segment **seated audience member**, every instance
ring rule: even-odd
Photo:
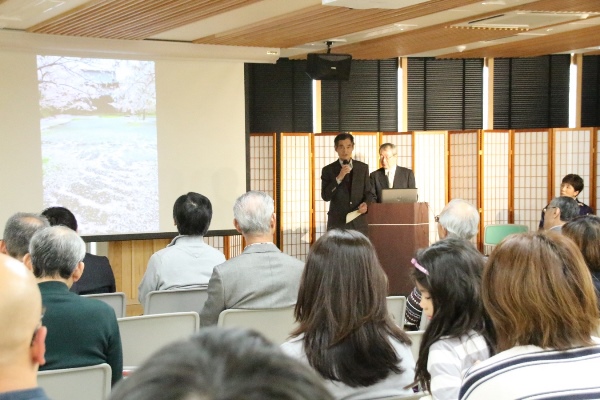
[[[24,257],[29,251],[29,243],[32,237],[38,230],[50,226],[46,218],[37,214],[29,213],[16,213],[7,220],[3,234],[3,238],[0,242],[0,253],[6,254],[22,262]]]
[[[78,281],[73,283],[70,291],[81,295],[105,293],[114,293],[116,289],[114,274],[111,266],[107,257],[94,255],[86,252],[83,261],[85,265],[85,272]],[[42,213],[48,220],[51,226],[62,225],[68,227],[77,232],[78,230],[78,223],[73,213],[65,207],[51,207],[44,210]]]
[[[562,233],[573,240],[578,246],[582,253],[587,266],[591,273],[594,286],[598,295],[600,296],[600,217],[593,215],[577,216],[572,220],[563,225]]]
[[[249,191],[237,199],[234,206],[234,226],[244,237],[246,246],[242,254],[227,261],[215,268],[208,284],[208,297],[200,316],[200,322],[202,326],[215,325],[221,312],[226,309],[253,309],[280,308],[293,306],[296,302],[300,280],[304,265],[302,261],[281,252],[272,241],[275,227],[274,200],[264,192]]]
[[[436,219],[438,231],[440,239],[451,238],[456,238],[469,241],[478,233],[479,221],[480,221],[479,212],[472,204],[462,199],[452,199],[444,208]],[[420,326],[422,310],[420,306],[421,296],[417,288],[415,287],[407,299],[407,305],[405,313],[405,318],[407,325],[417,328]]]
[[[21,263],[5,255],[0,254],[0,324],[1,328],[0,335],[0,399],[39,400],[48,400],[43,390],[37,386],[37,373],[39,365],[44,363],[46,327],[41,326],[42,306],[41,296],[33,274]]]
[[[428,248],[419,250],[412,262],[415,267],[413,274],[417,286],[422,296],[421,303],[425,316],[431,320],[423,336],[415,371],[416,379],[425,390],[429,391],[434,400],[448,400],[457,399],[462,379],[467,370],[477,363],[489,358],[493,341],[493,332],[484,312],[481,296],[481,278],[484,262],[483,258],[471,243],[461,239],[450,238],[437,242]]]
[[[42,322],[48,329],[46,340],[46,364],[39,370],[47,370],[89,366],[104,363],[109,364],[112,370],[112,380],[114,384],[122,375],[122,352],[120,335],[114,310],[104,302],[94,299],[82,297],[69,291],[69,287],[79,279],[84,269],[85,244],[75,231],[62,225],[42,229],[33,236],[30,245],[30,253],[25,256],[25,262],[33,271],[38,280],[38,284],[46,310]]]
[[[600,339],[591,336],[595,331],[600,317],[591,277],[581,253],[571,239],[555,233],[538,232],[534,233],[512,235],[502,241],[494,250],[485,266],[482,278],[482,298],[497,333],[496,355],[476,365],[467,373],[460,391],[460,399],[587,398],[600,398],[600,381],[596,373],[600,367]]]
[[[411,395],[413,390],[403,388],[414,381],[414,360],[410,347],[410,340],[402,329],[395,324],[388,313],[386,297],[388,286],[387,278],[379,262],[373,246],[364,235],[356,231],[335,229],[329,231],[315,242],[309,253],[299,290],[295,313],[299,327],[291,334],[294,338],[282,345],[284,352],[309,364],[326,380],[326,385],[336,399],[356,398],[367,399]]]
[[[186,289],[198,288],[207,285],[215,266],[224,262],[226,258],[222,252],[205,243],[203,238],[209,228],[212,217],[212,206],[210,200],[202,195],[194,192],[190,192],[176,199],[173,208],[173,219],[179,233],[166,248],[158,251],[151,256],[146,271],[138,288],[138,299],[143,305],[148,293],[155,290]]]
[[[331,400],[331,396],[326,390],[322,382],[315,373],[295,360],[283,354],[278,348],[256,332],[233,329],[221,329],[213,327],[204,329],[189,339],[171,344],[158,351],[126,379],[120,382],[112,391],[110,400],[184,400],[201,399],[206,400],[229,399],[267,400]]]
[[[576,201],[572,198],[567,196],[561,196],[553,199],[545,209],[544,230],[548,230],[552,231],[561,232],[563,225],[578,215],[579,206],[578,206]]]
[[[581,192],[584,188],[584,184],[583,180],[579,175],[573,174],[569,174],[562,178],[560,189],[560,196],[565,196],[573,198],[577,203],[579,207],[577,215],[583,215],[594,214],[592,208],[577,199],[577,197]],[[539,224],[540,229],[544,228],[545,214],[549,205],[542,210],[541,218]]]

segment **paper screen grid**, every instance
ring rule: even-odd
[[[538,229],[542,209],[547,205],[549,162],[549,133],[546,129],[542,131],[514,131],[514,166],[513,170],[514,178],[514,223],[528,226],[530,232]]]
[[[594,130],[586,128],[572,129],[557,129],[448,132],[381,133],[379,142],[376,133],[355,133],[355,158],[369,163],[371,172],[378,167],[378,144],[388,142],[398,145],[399,165],[411,167],[414,145],[416,185],[419,189],[419,201],[428,202],[430,207],[430,242],[437,240],[437,230],[432,218],[445,207],[447,193],[450,198],[463,198],[477,206],[477,192],[481,193],[480,205],[483,211],[480,227],[481,240],[485,225],[509,222],[509,207],[514,201],[514,223],[527,225],[531,231],[537,230],[541,210],[548,202],[548,175],[551,168],[550,143],[553,138],[554,174],[552,178],[553,190],[559,195],[561,177],[569,173],[576,173],[582,176],[586,185],[579,199],[589,204],[590,188],[600,180],[590,175],[592,170],[590,163]],[[306,231],[310,231],[310,185],[301,182],[312,180],[314,203],[314,229],[316,233],[312,243],[325,232],[328,204],[321,200],[321,169],[338,158],[333,143],[336,133],[323,134],[308,134],[282,139],[282,169],[286,170],[282,178],[282,217],[283,244],[298,246],[285,250],[302,257],[308,247]],[[277,175],[273,170],[275,162],[273,148],[276,136],[262,134],[251,137],[251,156],[258,158],[251,161],[252,184],[272,195],[275,185],[273,177]],[[309,162],[310,144],[309,135],[314,139],[314,167]],[[482,176],[477,176],[478,149],[482,150]],[[449,171],[445,170],[445,139],[447,135]],[[508,199],[509,187],[512,183],[514,198]],[[508,174],[512,151],[512,181]],[[476,143],[480,134],[483,143]],[[450,186],[446,190],[446,178]],[[292,227],[286,226],[292,220]],[[513,148],[508,148],[514,140]]]
[[[449,190],[450,200],[459,198],[467,201],[477,208],[478,186],[478,153],[479,149],[478,138],[478,132],[453,132],[448,134],[449,146]],[[476,234],[471,241],[476,245],[478,238]],[[481,223],[479,229],[481,232]]]
[[[275,174],[274,168],[275,158],[274,150],[275,142],[275,134],[252,134],[250,138],[250,190],[262,191],[266,193],[276,200],[274,194],[275,182],[274,178]]]
[[[386,133],[382,134],[382,138],[381,143],[393,143],[396,147],[398,158],[397,165],[407,168],[412,169],[412,147],[413,137],[412,133]]]
[[[310,245],[310,201],[311,197],[310,166],[310,134],[282,134],[281,143],[281,161],[282,195],[281,199],[282,207],[281,217],[282,241],[282,251],[301,260],[305,261]]]
[[[438,239],[437,230],[437,226],[434,220],[433,216],[439,214],[445,205],[446,193],[445,181],[446,173],[445,152],[446,146],[445,142],[446,138],[445,132],[415,132],[414,140],[415,144],[415,178],[419,196],[418,202],[427,202],[429,206],[429,242],[432,243]]]
[[[563,177],[568,174],[576,174],[582,177],[584,182],[584,190],[579,194],[578,199],[583,202],[589,205],[590,191],[585,189],[589,185],[591,173],[590,158],[592,130],[588,129],[554,129],[554,175],[553,179],[555,196],[560,196],[560,186]]]
[[[509,132],[496,132],[484,131],[483,136],[483,212],[483,226],[494,224],[504,224],[508,223],[508,214],[509,200],[508,196],[509,180]],[[484,254],[488,254],[491,250],[492,246],[484,246]]]

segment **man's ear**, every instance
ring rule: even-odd
[[[234,226],[236,230],[240,233],[242,233],[242,231],[238,222],[234,217],[233,222]]]
[[[41,326],[36,332],[30,349],[31,359],[34,364],[41,366],[45,364],[45,341],[47,334],[47,329],[45,326]]]
[[[80,261],[74,270],[71,276],[73,282],[77,282],[81,277],[83,273],[84,269],[85,266],[83,261]]]
[[[574,193],[576,198],[579,194],[580,192],[580,191],[575,191]]]
[[[6,249],[6,246],[4,240],[0,240],[0,253],[8,255],[8,253]]]
[[[30,253],[27,253],[23,258],[22,263],[31,271],[33,271],[33,268],[32,261]]]

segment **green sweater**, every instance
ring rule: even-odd
[[[39,283],[43,304],[46,309],[42,322],[47,328],[48,332],[46,340],[46,362],[39,370],[49,370],[89,366],[104,363],[109,364],[112,370],[112,380],[113,386],[122,376],[122,349],[120,335],[116,317],[113,309],[108,305],[98,300],[82,297],[69,291],[67,284],[57,281]]]

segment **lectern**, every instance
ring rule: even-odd
[[[369,237],[377,252],[381,264],[388,277],[389,283],[389,295],[399,295],[408,296],[414,287],[410,274],[413,267],[410,261],[413,257],[417,249],[427,247],[429,243],[429,230],[428,207],[427,203],[388,203],[384,204],[374,203],[369,205],[367,216]]]

